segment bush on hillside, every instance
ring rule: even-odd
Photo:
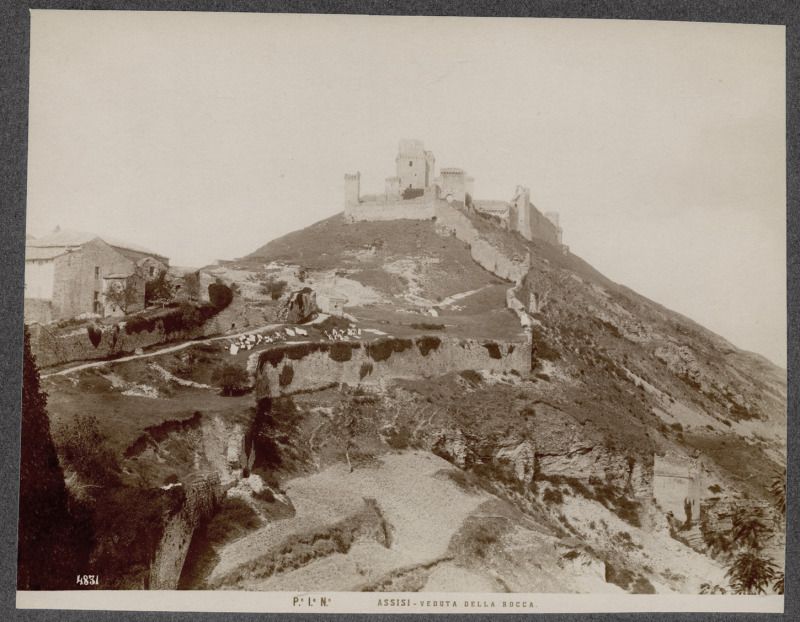
[[[223,365],[216,370],[213,376],[213,381],[220,385],[222,396],[231,396],[240,395],[247,391],[249,387],[249,378],[245,369],[237,365],[228,363]]]
[[[153,279],[145,281],[145,305],[148,306],[161,302],[162,303],[170,301],[173,297],[173,289],[168,279],[166,270],[162,270]]]
[[[273,300],[277,300],[282,296],[286,289],[288,284],[286,280],[280,280],[273,277],[268,277],[262,284],[260,290],[261,294],[268,296]]]
[[[213,307],[219,310],[221,310],[229,306],[233,299],[234,290],[218,280],[217,282],[209,284],[208,289],[209,299]]]
[[[83,413],[78,415],[71,421],[62,423],[57,430],[61,454],[65,464],[91,485],[100,486],[111,486],[119,484],[120,470],[117,458],[99,428],[99,422],[95,416]]]

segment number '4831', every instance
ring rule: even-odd
[[[94,585],[99,585],[99,575],[77,575],[76,579],[76,583],[83,586]]]

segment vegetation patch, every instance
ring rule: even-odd
[[[415,340],[420,352],[423,356],[427,356],[430,351],[437,351],[441,343],[441,339],[437,337],[433,336],[424,336]]]
[[[102,338],[102,331],[97,327],[93,325],[88,325],[87,330],[88,336],[91,343],[97,349]]]
[[[477,371],[469,369],[459,372],[459,376],[468,382],[473,386],[479,386],[482,382],[483,378]]]
[[[501,359],[501,352],[498,344],[494,342],[487,342],[481,345],[488,351],[489,354],[492,359]]]
[[[435,330],[442,331],[446,329],[445,324],[427,323],[413,323],[409,325],[414,329],[421,330]]]
[[[560,353],[555,348],[554,349],[544,337],[542,331],[534,326],[532,333],[532,358],[535,360],[539,359],[553,361],[560,359],[561,357]]]
[[[337,362],[345,362],[352,359],[352,352],[354,348],[359,348],[361,344],[353,344],[345,342],[335,342],[330,345],[330,348],[328,354],[329,358]]]
[[[372,374],[373,370],[373,364],[368,361],[361,364],[359,372],[359,377],[361,381],[368,375]]]
[[[241,395],[247,391],[249,387],[249,377],[246,370],[242,367],[237,365],[228,363],[216,369],[212,377],[213,381],[221,386],[222,396],[234,396]]]
[[[280,373],[279,378],[279,386],[284,387],[289,386],[293,380],[294,372],[293,368],[291,364],[287,363],[283,367]]]
[[[399,353],[411,348],[414,345],[410,339],[394,338],[376,340],[366,345],[367,353],[374,361],[378,362],[387,360],[395,352]]]

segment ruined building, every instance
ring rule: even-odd
[[[531,201],[529,188],[518,185],[510,200],[477,200],[473,198],[474,179],[461,168],[441,168],[437,177],[435,173],[435,158],[432,152],[425,150],[423,142],[419,140],[404,139],[400,141],[395,161],[396,175],[386,178],[384,193],[375,195],[361,194],[361,173],[345,174],[345,217],[351,222],[362,220],[387,220],[404,219],[425,220],[437,217],[437,210],[448,208],[462,208],[474,211],[490,218],[496,225],[518,233],[528,240],[541,240],[562,247],[562,230],[560,226],[558,212],[541,213]]]

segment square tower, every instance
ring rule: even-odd
[[[399,144],[398,153],[396,157],[396,176],[399,180],[399,189],[401,193],[407,190],[423,190],[429,187],[433,180],[435,159],[431,151],[425,151],[423,142],[415,139],[402,139]]]

